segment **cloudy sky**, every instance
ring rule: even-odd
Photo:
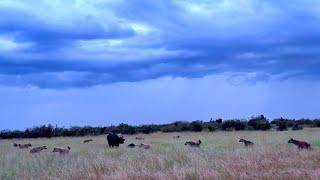
[[[83,125],[109,125],[123,122],[131,124],[163,123],[179,120],[188,120],[218,118],[247,118],[253,115],[264,114],[269,118],[282,117],[298,118],[305,117],[312,118],[319,117],[320,83],[320,1],[316,0],[193,0],[168,0],[164,1],[140,0],[42,0],[0,0],[0,129],[19,129],[49,123],[60,126]]]

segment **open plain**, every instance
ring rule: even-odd
[[[320,129],[313,128],[299,131],[234,131],[228,132],[222,131],[194,133],[162,133],[131,135],[125,135],[125,143],[118,148],[108,148],[106,136],[86,137],[80,137],[24,139],[0,140],[0,179],[4,180],[19,179],[58,179],[86,180],[91,179],[97,180],[104,179],[204,179],[303,179],[318,179],[320,175]],[[38,154],[30,154],[28,149],[21,149],[13,147],[13,143],[31,143],[33,147],[40,146],[47,146],[47,149]],[[311,143],[312,150],[299,150],[294,144],[287,144],[290,137]],[[70,153],[64,155],[52,153],[54,147],[66,148],[71,147]],[[193,147],[185,146],[184,143],[189,140],[196,141],[201,140],[200,147]],[[238,142],[242,138],[255,142],[253,147],[245,147],[243,143]],[[132,148],[127,147],[131,142],[138,145],[142,143],[150,145],[149,149],[140,148],[136,146]],[[94,141],[87,143],[82,142],[89,138]],[[137,141],[137,136],[145,138]],[[179,134],[180,138],[173,138]]]

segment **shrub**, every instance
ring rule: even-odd
[[[174,126],[176,131],[180,132],[181,131],[189,131],[191,130],[190,123],[185,121],[177,121],[173,123]]]
[[[203,124],[202,121],[194,121],[190,123],[190,130],[193,131],[198,132],[202,131],[203,128],[202,125]]]
[[[282,131],[287,130],[287,126],[286,122],[280,122],[276,125],[278,126],[277,130]]]
[[[313,121],[314,126],[316,127],[320,127],[320,120],[318,119],[317,119]]]
[[[162,132],[173,132],[177,131],[176,127],[173,125],[166,125],[168,126],[163,126],[161,129]]]
[[[160,127],[156,125],[144,125],[137,127],[137,132],[141,132],[145,134],[154,133],[152,132],[160,131]]]
[[[208,124],[208,127],[207,127],[210,132],[212,132],[216,130],[215,126],[213,125],[215,124]]]
[[[191,122],[185,121],[177,121],[173,123],[157,125],[153,124],[147,125],[133,126],[123,123],[117,126],[96,127],[84,126],[86,127],[73,126],[75,127],[66,128],[54,127],[50,125],[47,125],[30,128],[23,131],[17,130],[6,130],[0,131],[0,139],[25,138],[49,137],[71,136],[75,136],[98,135],[105,134],[109,132],[121,133],[125,134],[146,133],[146,134],[160,131],[165,132],[173,132],[192,131],[199,132],[204,129],[208,129],[209,131],[222,130],[266,130],[270,129],[272,123],[272,128],[276,128],[279,130],[285,130],[292,127],[292,130],[299,130],[304,128],[302,127],[320,127],[320,119],[299,119],[299,120],[279,118],[280,119],[274,119],[271,123],[262,115],[256,117],[252,117],[249,121],[232,120],[222,121],[222,119],[213,120],[212,117],[209,122],[195,121]]]
[[[276,119],[274,119],[271,123],[271,124],[275,124],[277,126],[277,130],[284,131],[282,130],[287,130],[287,128],[295,126],[293,125],[297,123],[293,120],[287,119],[285,119],[281,117],[282,118]]]
[[[203,129],[208,129],[209,132],[213,132],[213,131],[221,129],[221,125],[223,124],[219,123],[218,124],[215,120],[211,120],[208,122],[203,122]]]
[[[302,130],[303,128],[303,126],[296,124],[292,127],[292,130]]]
[[[220,118],[216,120],[216,124],[217,123],[221,124],[222,123],[222,119]]]
[[[277,128],[277,130],[282,131],[287,130],[288,126],[288,122],[290,122],[282,118],[278,119],[276,119],[271,122],[272,124],[276,124]]]
[[[116,128],[118,129],[120,133],[127,134],[134,134],[136,133],[136,129],[134,127],[127,124],[121,123],[123,124],[121,124]]]
[[[245,121],[235,120],[227,120],[229,121],[224,121],[222,124],[221,129],[224,130],[245,130],[246,128],[246,123]]]
[[[257,117],[253,117],[248,121],[248,125],[252,127],[255,130],[267,130],[271,128],[271,126],[269,122],[264,116],[265,115],[261,115]]]

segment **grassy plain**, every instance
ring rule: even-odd
[[[105,179],[191,179],[292,179],[320,179],[320,129],[315,128],[298,131],[239,131],[227,132],[175,133],[157,133],[146,135],[125,136],[125,144],[117,148],[108,148],[106,136],[40,139],[8,140],[0,140],[0,180],[25,179],[43,180],[52,179],[56,180],[60,179],[83,180],[92,179],[96,180]],[[48,149],[37,155],[30,154],[28,150],[17,149],[12,146],[12,142],[21,143],[30,143],[34,146],[46,145]],[[291,137],[310,142],[314,150],[298,150],[294,145],[286,143]],[[51,153],[54,147],[66,148],[68,145],[72,148],[70,154],[62,155]],[[184,146],[184,142],[188,140],[199,140],[203,142],[200,148],[195,148]],[[151,149],[135,148],[131,149],[126,146],[130,143],[142,143],[151,144]],[[251,148],[246,148],[238,141],[241,137],[255,142],[255,146]],[[94,141],[84,145],[82,141],[91,137]],[[135,140],[135,136],[143,136],[145,140]],[[172,137],[176,135],[181,135],[180,140]]]

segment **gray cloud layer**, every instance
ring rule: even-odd
[[[227,73],[232,77],[246,76],[250,81],[261,80],[267,80],[273,77],[280,78],[311,78],[318,79],[320,72],[319,48],[320,14],[317,9],[320,3],[315,1],[255,1],[251,0],[241,1],[224,0],[216,1],[144,1],[94,1],[87,3],[81,1],[64,3],[59,1],[50,1],[36,2],[27,4],[22,1],[0,1],[0,84],[17,86],[21,85],[25,86],[29,85],[44,88],[58,88],[85,87],[116,82],[125,82],[138,81],[166,76],[193,78],[216,73]]]

